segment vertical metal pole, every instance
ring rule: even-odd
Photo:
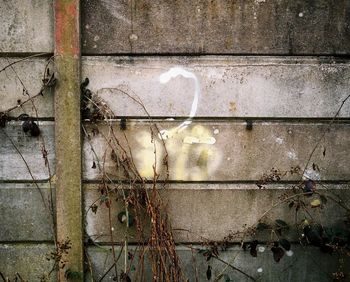
[[[82,209],[82,176],[81,153],[80,85],[80,11],[79,0],[55,0],[55,63],[58,79],[58,83],[55,94],[55,121],[56,167],[57,184],[56,189],[57,239],[59,243],[69,240],[71,244],[71,247],[63,258],[66,262],[65,267],[59,270],[59,281],[83,281],[83,252]]]

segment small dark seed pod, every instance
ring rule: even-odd
[[[32,122],[29,120],[25,120],[22,125],[22,129],[24,133],[26,133],[30,131],[32,126]]]
[[[126,118],[122,117],[120,121],[120,129],[124,131],[125,130],[127,129],[127,125]]]
[[[32,121],[31,125],[30,134],[31,136],[36,137],[40,135],[40,130],[38,126],[35,122]]]
[[[247,120],[246,123],[246,130],[251,131],[253,128],[253,122],[251,120]]]
[[[81,84],[80,86],[82,91],[83,90],[86,88],[89,83],[89,79],[88,78],[85,78],[85,79]]]

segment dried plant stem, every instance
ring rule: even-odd
[[[42,147],[41,149],[45,164],[45,167],[47,167],[49,177],[48,181],[49,183],[49,187],[50,195],[48,201],[49,199],[49,205],[50,205],[49,209],[51,216],[52,220],[53,238],[55,246],[57,247],[56,229],[55,220],[55,216],[53,200],[52,177],[50,165],[50,163],[48,159],[48,151],[47,153],[44,137],[40,133],[39,137]],[[13,65],[9,64],[9,66],[14,73],[17,78],[20,82],[22,86],[24,91],[28,97],[28,98],[29,99],[25,101],[30,101],[32,105],[35,112],[36,118],[38,121],[38,111],[36,106],[34,102],[34,97],[31,97],[31,96],[28,90],[16,71],[13,67]],[[48,63],[46,64],[44,74],[44,78],[45,76],[46,70],[50,62],[51,58],[50,58]],[[46,85],[43,85],[40,92],[42,95],[42,91],[46,88]]]
[[[243,271],[238,268],[234,266],[229,262],[227,262],[223,260],[219,257],[217,256],[213,256],[213,258],[227,265],[227,267],[229,267],[238,272],[249,278],[253,281],[256,281],[256,279]]]
[[[29,56],[23,58],[15,61],[11,63],[10,63],[1,69],[0,68],[0,73],[4,71],[8,68],[16,64],[32,58],[39,57],[41,57],[46,56],[52,54],[50,53],[38,53],[40,54],[36,54]]]
[[[307,168],[310,162],[313,155],[318,147],[320,143],[327,133],[333,124],[336,120],[341,110],[346,102],[350,97],[350,93],[342,102],[333,118],[332,119],[329,123],[326,129],[325,129],[320,137],[313,148],[308,158],[302,174],[302,176],[304,175]]]

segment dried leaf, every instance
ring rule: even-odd
[[[306,180],[305,182],[304,191],[306,193],[308,193],[308,195],[312,195],[313,193],[316,189],[316,183],[314,181],[310,180]]]
[[[325,205],[327,202],[327,197],[324,195],[320,195],[320,199],[323,205]]]
[[[229,274],[225,274],[223,275],[224,281],[225,282],[230,282],[231,280],[229,276],[227,275]]]
[[[322,226],[318,224],[314,224],[310,225],[306,225],[303,229],[305,235],[307,239],[310,243],[311,244],[315,246],[319,246],[323,245],[322,233],[323,231]]]
[[[320,171],[319,166],[317,164],[313,163],[312,166],[313,170],[316,171]]]
[[[289,228],[288,224],[284,221],[280,219],[276,219],[275,222],[278,227],[286,229]]]
[[[206,272],[207,281],[208,280],[210,280],[212,275],[211,267],[209,264]]]
[[[125,117],[122,117],[120,121],[120,130],[125,131],[127,128],[127,121]]]
[[[134,218],[129,212],[128,216],[127,216],[125,211],[120,212],[117,216],[117,217],[120,223],[126,224],[127,218],[128,217],[129,219],[129,221],[128,224],[130,228],[134,223]]]
[[[6,113],[2,112],[0,112],[0,128],[4,128],[6,125],[6,123],[8,119],[8,115]]]
[[[291,201],[288,206],[290,207],[288,208],[292,208],[294,205],[294,201]]]
[[[291,244],[287,239],[283,239],[283,238],[279,240],[279,244],[287,251],[289,251],[291,248]]]
[[[96,214],[98,209],[98,206],[95,204],[91,206],[91,209],[94,214]]]
[[[260,222],[257,224],[257,228],[255,228],[259,231],[265,230],[270,228],[271,227],[267,224],[262,222]]]
[[[281,247],[272,247],[271,250],[273,253],[274,260],[278,263],[284,255],[285,252],[284,251]]]
[[[131,282],[131,278],[126,274],[128,273],[121,272],[120,277],[120,281],[123,282]]]
[[[259,241],[255,240],[254,241],[250,243],[249,248],[250,246],[250,252],[251,256],[256,257],[257,257],[257,248],[258,242]]]
[[[319,199],[313,199],[315,200],[311,201],[311,203],[310,203],[312,208],[315,208],[321,206],[321,200]]]

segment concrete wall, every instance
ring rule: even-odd
[[[82,77],[90,79],[89,88],[109,106],[118,117],[112,122],[118,136],[124,136],[119,129],[121,116],[127,118],[126,136],[133,151],[136,164],[143,177],[150,177],[154,160],[146,113],[140,106],[121,94],[121,90],[139,97],[160,129],[174,135],[165,141],[169,156],[171,185],[161,193],[168,209],[183,267],[193,282],[194,275],[190,245],[194,247],[200,281],[205,281],[208,263],[198,249],[208,240],[221,240],[231,232],[241,231],[245,224],[254,224],[261,214],[291,191],[301,176],[287,175],[281,182],[267,185],[259,190],[255,183],[273,167],[283,170],[305,165],[316,143],[326,133],[305,171],[306,175],[321,182],[317,186],[322,193],[341,198],[345,205],[349,205],[350,102],[345,103],[335,123],[329,128],[329,123],[349,93],[350,61],[349,1],[276,1],[264,0],[234,1],[115,1],[109,0],[93,1],[83,0],[82,5]],[[25,280],[34,281],[49,270],[52,262],[45,259],[53,248],[52,223],[45,208],[50,190],[48,183],[50,175],[42,157],[42,141],[44,140],[53,175],[55,167],[53,93],[47,92],[35,99],[36,108],[30,103],[11,112],[12,119],[0,133],[0,272],[13,279],[17,271]],[[0,112],[17,105],[17,100],[24,100],[23,84],[32,96],[39,92],[44,69],[53,50],[53,8],[50,0],[12,1],[0,0],[0,14],[3,23],[0,28],[0,69],[24,56],[45,52],[49,54],[22,61],[0,73]],[[285,235],[293,244],[293,256],[283,258],[280,263],[274,262],[269,246],[255,258],[236,246],[222,253],[222,259],[229,261],[236,257],[234,265],[261,281],[332,281],[332,273],[338,270],[338,256],[321,253],[318,248],[300,246],[296,229],[292,227]],[[100,172],[92,163],[104,155],[108,130],[103,123],[94,124],[88,121],[83,124],[91,138],[84,140],[83,163],[86,246],[93,272],[88,274],[86,280],[92,276],[98,281],[112,263],[106,208],[101,206],[95,215],[88,207],[99,198],[98,185]],[[268,215],[268,220],[283,219],[291,226],[310,216],[326,226],[343,226],[345,211],[331,200],[322,208],[296,213],[286,205],[279,206]],[[162,85],[160,76],[175,66],[184,68],[197,77],[199,99],[192,125],[177,135],[172,130],[189,116],[196,89],[194,80],[179,76]],[[43,139],[29,136],[22,131],[22,122],[15,119],[22,113],[38,117]],[[117,214],[124,209],[119,201],[111,206],[115,241],[122,243],[126,232],[136,234],[134,229],[127,230],[117,221]],[[116,168],[108,151],[105,165],[106,171],[116,181],[123,177],[114,173]],[[235,281],[245,281],[246,277],[229,268],[226,273]],[[214,278],[225,265],[217,261],[210,261]],[[264,247],[270,240],[270,234],[262,233],[257,238]],[[159,161],[164,152],[157,140]],[[349,260],[344,260],[344,271],[350,268]],[[92,245],[88,237],[95,239],[99,246]],[[112,273],[102,281],[112,281]],[[247,129],[247,121],[252,122],[252,129]],[[315,198],[306,198],[307,206]],[[33,184],[32,177],[38,182],[38,186]],[[164,178],[164,170],[158,173]]]

